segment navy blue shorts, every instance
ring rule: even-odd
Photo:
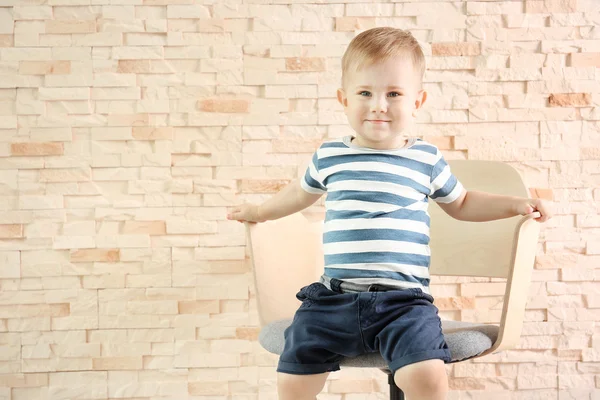
[[[340,293],[331,290],[321,283],[316,282],[301,289],[295,296],[303,302],[296,312],[291,325],[285,331],[285,346],[278,363],[277,372],[292,374],[316,374],[339,370],[339,361],[346,357],[355,357],[364,353],[380,352],[393,374],[403,366],[430,359],[440,359],[447,363],[451,361],[451,356],[443,335],[438,310],[433,304],[433,297],[417,288],[400,290],[360,292],[356,293]]]

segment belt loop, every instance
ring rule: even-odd
[[[335,278],[331,278],[330,281],[331,290],[340,293],[342,293],[341,286],[342,281]]]
[[[383,292],[388,290],[388,288],[382,285],[378,284],[372,284],[368,287],[368,291],[371,292]]]

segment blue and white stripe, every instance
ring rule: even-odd
[[[429,293],[430,235],[430,218],[427,210],[429,198],[441,203],[449,203],[459,198],[463,188],[451,171],[437,147],[419,139],[413,139],[405,148],[394,150],[377,150],[358,147],[351,143],[351,137],[347,137],[322,144],[314,155],[301,183],[305,191],[315,194],[327,194],[323,241],[325,261],[325,275],[345,281],[366,284],[376,283],[399,288],[418,287]]]

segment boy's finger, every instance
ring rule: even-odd
[[[229,212],[228,211],[227,218],[230,219],[237,219],[237,218],[239,214],[239,209],[234,209]]]

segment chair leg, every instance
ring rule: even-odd
[[[390,394],[390,400],[405,400],[405,397],[403,392],[402,391],[395,383],[393,375],[390,373],[388,373],[388,379]]]

